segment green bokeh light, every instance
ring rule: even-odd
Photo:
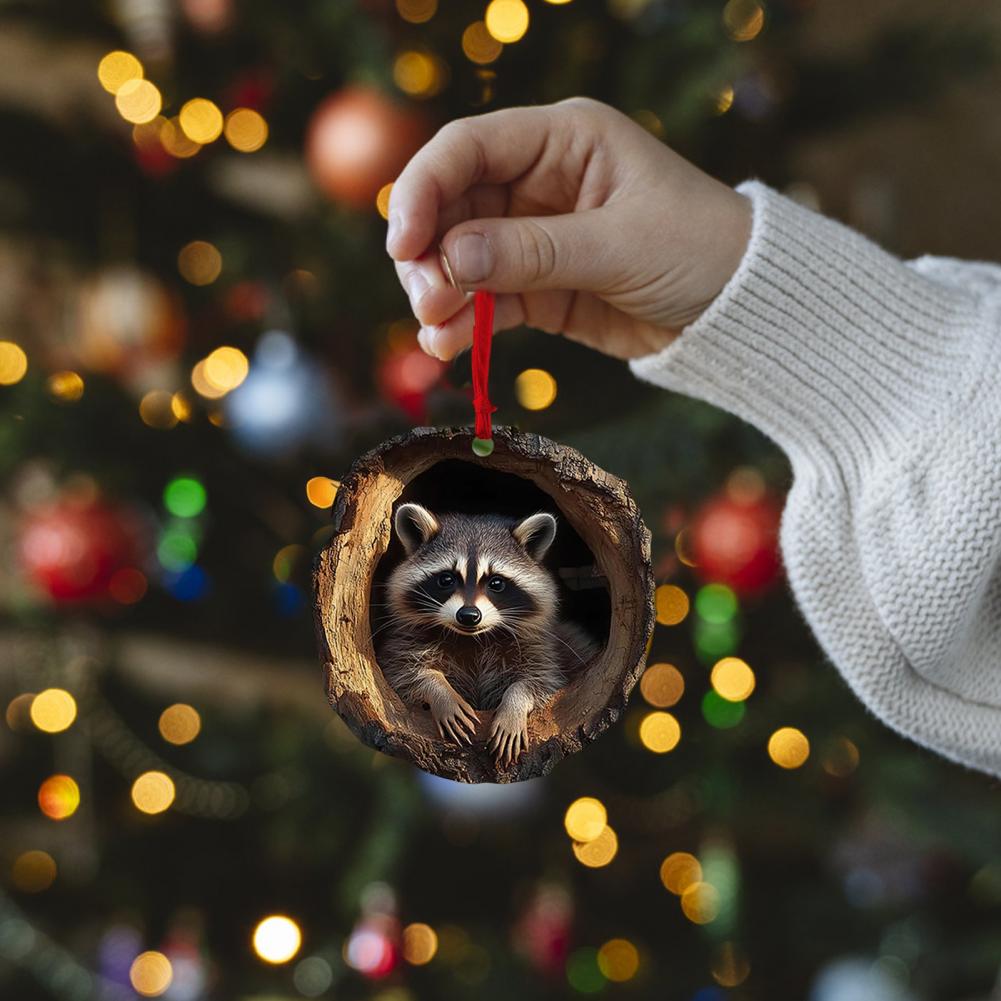
[[[195,478],[186,476],[175,477],[164,489],[163,499],[166,509],[176,517],[193,518],[200,514],[205,508],[207,497],[204,486]]]
[[[736,595],[729,587],[723,584],[713,583],[701,587],[695,596],[695,606],[697,614],[706,621],[712,623],[724,623],[730,620],[737,614],[739,607]]]
[[[741,637],[741,627],[738,619],[734,618],[722,623],[715,623],[697,619],[694,628],[694,644],[696,652],[703,663],[709,664],[721,657],[733,654],[738,647]]]
[[[162,566],[166,569],[172,571],[181,571],[191,566],[197,558],[198,548],[197,541],[191,532],[180,526],[173,526],[166,529],[161,536],[157,549],[157,556]]]
[[[710,725],[718,729],[729,729],[738,725],[743,719],[746,713],[746,704],[742,702],[730,702],[724,699],[713,690],[708,690],[702,700],[701,707],[703,716]]]
[[[586,947],[581,947],[572,952],[566,962],[566,974],[569,984],[580,993],[589,994],[594,994],[602,990],[606,983],[605,978],[597,964],[597,953],[595,949]]]

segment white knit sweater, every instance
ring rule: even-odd
[[[926,257],[904,264],[852,230],[807,210],[755,181],[738,187],[754,204],[749,247],[738,270],[708,310],[665,350],[632,362],[633,372],[654,383],[708,401],[758,426],[787,452],[795,477],[782,518],[781,541],[788,577],[799,605],[827,654],[865,705],[897,731],[957,762],[1001,776],[1001,267]]]

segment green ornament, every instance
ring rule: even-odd
[[[474,437],[472,441],[472,450],[478,457],[488,457],[494,452],[494,443],[492,439],[483,439]]]

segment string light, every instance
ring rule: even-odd
[[[176,794],[175,784],[167,774],[161,771],[147,771],[136,778],[131,789],[131,798],[137,809],[144,813],[153,815],[165,812],[175,800]]]
[[[202,148],[200,144],[191,140],[184,132],[177,117],[162,120],[158,132],[160,144],[167,153],[176,158],[183,159],[189,158],[197,154]]]
[[[164,390],[152,390],[142,397],[139,404],[139,414],[142,421],[149,427],[160,430],[169,430],[176,426],[177,420],[172,408],[172,394]]]
[[[503,45],[492,36],[483,21],[476,21],[467,26],[462,35],[462,49],[465,56],[472,62],[478,65],[487,65],[497,60],[503,51]]]
[[[330,508],[334,503],[339,485],[338,481],[322,476],[315,476],[308,480],[306,487],[306,496],[310,503],[317,508],[324,509]]]
[[[591,797],[582,797],[572,802],[565,813],[564,822],[566,831],[572,840],[579,842],[590,842],[599,836],[605,828],[607,823],[607,812],[605,807],[598,799]]]
[[[28,368],[27,355],[21,347],[12,341],[0,341],[0,385],[13,385],[23,380]]]
[[[72,695],[63,689],[49,688],[36,695],[32,701],[30,712],[31,720],[38,729],[44,732],[53,734],[65,731],[72,725],[77,715],[77,705]]]
[[[723,584],[716,583],[706,585],[700,588],[696,595],[695,604],[698,615],[707,622],[715,624],[725,623],[732,619],[738,611],[738,604],[736,596],[732,589]]]
[[[302,959],[296,966],[293,972],[293,982],[297,990],[305,997],[318,998],[325,994],[330,988],[334,979],[333,969],[328,961],[320,956],[315,955]]]
[[[270,915],[261,920],[255,928],[252,939],[253,948],[258,957],[268,963],[275,965],[287,963],[298,953],[302,940],[300,928],[292,919],[284,915]]]
[[[178,746],[189,744],[196,739],[201,730],[201,719],[199,714],[192,706],[182,703],[176,703],[164,709],[159,718],[158,729],[163,739],[169,743]]]
[[[255,110],[248,108],[237,108],[226,116],[224,127],[225,138],[232,148],[243,153],[255,152],[264,146],[269,136],[269,130],[266,120]]]
[[[765,15],[764,8],[755,0],[729,0],[723,11],[722,18],[725,30],[731,39],[738,42],[745,42],[754,39],[761,31],[764,26]]]
[[[711,670],[711,683],[715,691],[724,699],[731,702],[741,702],[745,700],[753,693],[756,682],[755,676],[752,670],[742,659],[735,657],[725,657],[717,662]]]
[[[63,820],[72,816],[80,805],[80,792],[77,783],[69,776],[62,774],[56,774],[48,778],[41,784],[38,794],[38,803],[43,814],[54,820]]]
[[[606,984],[605,978],[597,964],[597,952],[591,947],[582,947],[575,950],[568,956],[566,966],[566,975],[568,983],[577,991],[584,994],[594,994],[601,990]]]
[[[131,53],[121,50],[114,50],[103,56],[98,65],[97,74],[101,86],[111,94],[116,94],[126,82],[143,77],[144,73],[143,67],[139,59]]]
[[[15,696],[8,704],[5,711],[5,720],[10,729],[15,732],[25,732],[31,729],[30,708],[36,694],[28,692]]]
[[[438,949],[438,937],[433,928],[423,923],[411,923],[403,929],[402,938],[402,950],[403,958],[412,965],[425,965],[433,959]]]
[[[509,44],[519,41],[526,34],[529,24],[529,11],[523,0],[491,0],[485,12],[484,22],[490,35],[499,42]]]
[[[85,386],[84,381],[80,375],[73,371],[66,370],[57,372],[50,375],[46,382],[46,388],[50,396],[56,400],[69,403],[78,401],[83,395]]]
[[[750,973],[750,965],[746,957],[740,949],[732,942],[722,942],[717,950],[712,960],[710,971],[714,979],[721,986],[727,988],[733,988],[738,986],[746,980]]]
[[[685,684],[682,674],[676,667],[668,663],[657,663],[648,667],[640,679],[640,691],[643,698],[651,705],[657,708],[667,708],[676,704],[681,698],[684,692]]]
[[[205,367],[204,371],[207,381],[225,392],[229,392],[241,385],[245,380],[249,372],[249,361],[246,355],[237,348],[229,346],[222,346],[212,351],[205,360]]]
[[[681,735],[681,727],[677,720],[672,714],[661,711],[655,711],[646,715],[640,724],[639,733],[640,740],[644,747],[655,753],[667,753],[674,749],[680,741]]]
[[[822,760],[822,767],[827,774],[839,778],[847,777],[858,767],[860,759],[859,749],[849,738],[834,738],[826,747]]]
[[[714,100],[714,105],[713,109],[716,115],[722,115],[729,111],[733,104],[735,94],[734,89],[731,85],[725,85],[717,91]]]
[[[595,838],[586,842],[573,842],[571,847],[574,855],[579,862],[589,868],[600,868],[609,864],[617,854],[619,845],[616,832],[606,824],[599,835]]]
[[[131,965],[129,973],[130,982],[137,993],[145,997],[158,997],[167,991],[173,980],[173,969],[169,960],[164,954],[154,951],[146,951],[137,956]]]
[[[16,888],[24,892],[33,893],[42,892],[51,886],[57,875],[57,866],[51,855],[44,851],[38,850],[31,850],[18,855],[13,864],[11,874],[11,881]]]
[[[284,547],[277,552],[272,563],[272,569],[275,577],[279,582],[284,583],[290,579],[295,565],[307,552],[304,546],[296,544],[291,544]]]
[[[624,982],[633,978],[638,971],[640,963],[639,954],[635,945],[627,939],[616,938],[605,942],[598,951],[596,959],[600,971],[609,981],[618,982]]]
[[[711,923],[719,914],[720,904],[719,894],[715,887],[708,883],[699,881],[692,884],[685,889],[681,896],[681,907],[684,914],[692,923],[700,925]]]
[[[418,24],[427,22],[433,17],[437,10],[439,0],[396,0],[396,8],[401,17],[410,23]]]
[[[394,81],[400,90],[412,97],[429,98],[441,91],[444,75],[440,62],[430,53],[424,51],[408,50],[399,54],[394,61],[393,70]]]
[[[162,106],[162,97],[157,87],[149,81],[141,78],[134,78],[124,82],[115,93],[115,103],[121,117],[132,124],[142,124],[154,120],[160,113]]]
[[[767,747],[768,755],[775,764],[784,769],[791,770],[801,767],[809,757],[810,747],[807,737],[799,730],[793,727],[784,727],[775,731],[769,739]]]
[[[735,702],[724,699],[714,688],[704,694],[701,706],[701,711],[707,723],[717,729],[730,729],[738,725],[743,720],[746,713],[746,707],[744,702]]]
[[[691,886],[700,882],[702,878],[702,866],[694,855],[684,852],[675,852],[666,857],[663,861],[659,870],[661,882],[668,891],[675,895],[680,896]]]
[[[200,287],[212,284],[221,274],[223,262],[218,248],[208,241],[194,240],[182,247],[178,254],[177,263],[178,269],[182,277],[191,284]]]
[[[206,362],[204,358],[196,364],[192,370],[191,377],[191,383],[196,392],[204,398],[212,400],[219,399],[226,394],[226,390],[218,387],[207,379],[205,368]],[[216,423],[212,416],[217,412],[209,413],[209,422]],[[221,424],[221,415],[218,420]]]
[[[515,395],[520,405],[527,410],[538,411],[548,408],[555,400],[557,396],[557,383],[553,376],[545,370],[534,368],[524,370],[518,375],[515,381]]]
[[[690,528],[684,528],[679,531],[675,537],[674,544],[675,552],[680,562],[684,565],[690,567],[697,567],[697,562],[694,557],[692,538],[692,534]]]
[[[688,596],[681,588],[674,585],[664,584],[657,588],[655,594],[656,619],[660,624],[671,626],[679,624],[687,617],[690,606]]]
[[[389,182],[381,187],[376,197],[376,207],[379,214],[384,220],[388,219],[390,197],[393,186],[393,182]]]
[[[222,134],[224,122],[222,114],[216,103],[204,98],[195,98],[186,102],[182,107],[178,116],[180,126],[186,136],[193,142],[203,145],[213,142]]]

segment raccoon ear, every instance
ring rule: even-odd
[[[438,533],[440,526],[434,515],[421,505],[414,503],[405,503],[398,508],[394,517],[394,528],[407,554],[409,556]]]
[[[541,561],[555,539],[557,528],[556,518],[552,514],[545,512],[539,512],[526,518],[513,527],[512,534],[516,542],[525,548],[528,554],[537,561]]]

